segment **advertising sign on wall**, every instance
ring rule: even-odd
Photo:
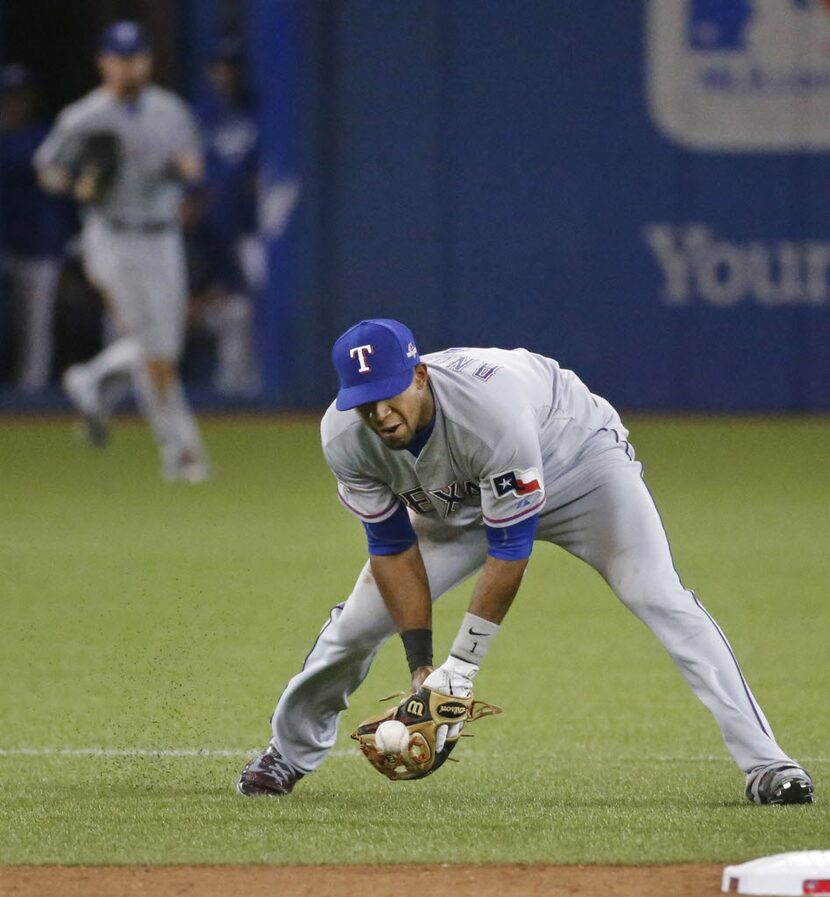
[[[666,136],[686,147],[708,151],[768,152],[830,149],[830,4],[825,0],[650,0],[647,30],[648,98],[653,121]]]

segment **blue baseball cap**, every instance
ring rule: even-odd
[[[391,398],[407,389],[412,382],[414,368],[420,360],[413,334],[407,326],[393,319],[367,319],[346,330],[335,342],[332,352],[332,360],[339,376],[340,388],[336,398],[336,408],[342,412],[366,403]]]
[[[30,71],[24,65],[17,63],[12,63],[4,65],[0,69],[0,90],[9,91],[24,90],[33,86],[34,81]]]
[[[241,40],[234,36],[225,36],[219,40],[210,58],[212,62],[226,62],[236,64],[240,64],[244,62],[245,57],[244,46]]]
[[[130,20],[121,20],[111,24],[103,31],[99,43],[99,52],[103,54],[110,54],[122,56],[128,56],[141,53],[149,53],[151,49],[151,43],[146,29],[136,21]]]

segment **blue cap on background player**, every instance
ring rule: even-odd
[[[4,91],[15,91],[24,90],[33,86],[33,79],[30,71],[24,65],[17,63],[11,63],[5,65],[0,68],[0,88]]]
[[[151,43],[147,32],[141,24],[131,20],[121,20],[111,24],[103,31],[99,43],[99,52],[103,54],[110,54],[124,56],[151,52]]]
[[[390,398],[406,390],[412,382],[414,368],[420,361],[413,334],[403,323],[390,319],[370,319],[362,321],[350,328],[335,342],[332,352],[332,359],[340,380],[340,388],[336,400],[337,410],[345,411],[366,403]]]

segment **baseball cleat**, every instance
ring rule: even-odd
[[[189,449],[184,449],[165,459],[162,474],[164,479],[168,482],[186,482],[192,485],[200,484],[208,480],[211,475],[211,468],[205,459]]]
[[[779,763],[757,768],[747,775],[745,797],[752,802],[759,804],[781,805],[788,804],[808,804],[814,802],[814,794],[813,783],[809,774],[802,768],[793,764]]]
[[[66,369],[62,378],[62,384],[64,391],[82,418],[74,427],[77,434],[92,447],[103,448],[107,446],[109,439],[109,434],[106,416],[103,410],[95,381],[87,373],[83,365],[73,365]]]
[[[237,793],[246,796],[268,795],[272,796],[285,795],[291,792],[294,786],[304,775],[296,770],[287,763],[273,745],[269,745],[265,751],[247,764],[241,774],[236,786]]]

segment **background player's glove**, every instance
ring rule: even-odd
[[[81,203],[97,204],[105,200],[115,182],[121,167],[122,149],[120,138],[116,133],[108,131],[96,131],[85,135],[80,147],[73,186],[74,197]]]
[[[405,697],[396,708],[363,721],[351,737],[359,742],[361,750],[375,768],[393,781],[421,778],[438,769],[446,760],[458,741],[463,724],[485,716],[500,713],[501,709],[487,702],[474,700],[471,692],[466,696],[449,696],[424,685],[415,692]],[[388,721],[395,721],[403,725],[392,727],[392,745],[384,736],[387,726],[378,734],[378,728]]]

